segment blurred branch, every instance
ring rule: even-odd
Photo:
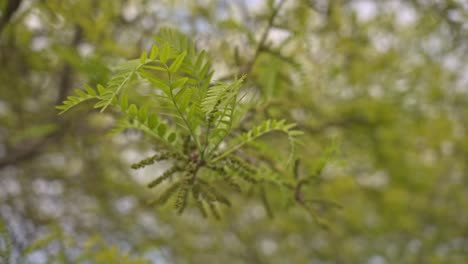
[[[328,8],[329,3],[325,4],[321,3],[317,3],[317,1],[311,0],[305,0],[306,5],[312,9],[319,14],[325,15],[328,16],[329,10],[329,6]]]
[[[285,2],[285,0],[281,0],[273,10],[273,11],[268,20],[268,24],[261,37],[256,48],[254,55],[250,62],[247,65],[245,72],[245,74],[247,74],[251,72],[252,68],[259,56],[261,52],[262,52],[268,36],[269,31],[270,31],[273,26],[274,21],[277,16],[279,12],[279,11]]]
[[[55,118],[55,122],[59,124],[58,129],[53,131],[32,143],[27,144],[27,146],[18,146],[7,156],[1,159],[0,160],[0,169],[1,169],[7,166],[30,160],[40,154],[46,146],[62,137],[64,128],[67,127],[57,118]],[[60,72],[58,89],[58,93],[55,102],[57,104],[61,103],[65,98],[72,85],[73,70],[71,64],[66,63]],[[75,28],[75,33],[71,45],[72,47],[76,47],[81,41],[83,36],[81,27],[77,26]]]
[[[267,25],[260,38],[257,45],[253,56],[250,60],[245,66],[241,68],[239,73],[229,74],[225,76],[219,78],[219,81],[223,81],[231,79],[236,75],[247,75],[251,72],[253,67],[259,56],[262,52],[266,50],[265,46],[269,32],[273,26],[275,18],[276,18],[281,8],[285,2],[285,0],[281,0],[276,6],[273,10],[271,14],[268,19]]]
[[[7,166],[29,160],[38,155],[44,146],[45,146],[52,140],[56,137],[58,131],[54,131],[45,137],[29,145],[25,148],[19,148],[15,149],[12,153],[4,158],[0,159],[0,169],[1,169]]]
[[[58,95],[56,101],[56,105],[60,104],[66,97],[68,92],[72,85],[72,77],[73,73],[72,66],[68,63],[66,63],[63,67],[60,78],[59,85],[59,90]],[[81,41],[83,37],[83,31],[81,27],[77,25],[76,27],[75,25],[75,32],[71,45],[73,47],[77,47],[78,45]]]
[[[4,13],[3,14],[0,20],[0,34],[1,34],[4,28],[9,22],[14,13],[17,11],[22,1],[23,0],[9,0],[8,2],[7,0],[6,6],[2,13]]]
[[[261,50],[273,56],[274,56],[287,63],[296,68],[300,67],[299,66],[299,63],[297,62],[292,58],[286,56],[282,54],[281,53],[279,50],[275,50],[267,47],[265,47]]]

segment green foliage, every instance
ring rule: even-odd
[[[224,151],[221,155],[217,156],[214,160],[218,160],[235,151],[240,148],[244,145],[250,142],[263,135],[271,132],[278,131],[285,133],[287,135],[291,145],[291,149],[294,150],[295,143],[296,137],[301,135],[304,133],[301,131],[292,129],[297,125],[295,124],[286,124],[285,120],[276,121],[278,120],[269,120],[271,119],[265,121],[261,124],[252,128],[252,129],[247,132],[242,134],[239,140],[240,142]]]
[[[16,254],[14,254],[14,249],[8,229],[0,219],[0,257],[1,263],[30,263],[31,260],[34,260],[33,255],[35,253],[41,252],[49,255],[48,259],[53,260],[57,263],[72,263],[76,264],[87,263],[105,264],[109,263],[136,264],[149,264],[150,262],[142,258],[136,258],[124,253],[117,247],[112,245],[108,245],[101,237],[97,236],[92,237],[86,240],[84,244],[79,246],[82,250],[80,254],[71,258],[65,254],[65,247],[72,246],[76,246],[77,241],[74,238],[66,236],[60,227],[54,227],[54,231],[28,243]],[[58,251],[49,249],[58,244],[60,246]]]
[[[207,144],[205,151],[209,156],[219,145],[227,135],[229,135],[231,129],[234,116],[238,102],[237,100],[238,94],[245,76],[241,78],[235,80],[232,84],[220,83],[211,87],[210,88],[206,96],[201,103],[201,109],[205,114],[208,121],[207,128],[207,134],[212,133],[206,137]]]
[[[77,96],[69,96],[65,102],[64,100],[63,105],[61,105],[56,107],[57,109],[62,110],[60,113],[64,113],[65,112],[71,108],[85,101],[95,99],[100,99],[100,96],[95,90],[88,86],[87,87],[86,85],[85,90],[76,89],[75,92]]]
[[[123,263],[141,260],[130,256],[146,256],[155,263],[468,263],[466,236],[468,197],[468,154],[466,53],[466,1],[383,1],[341,0],[189,1],[130,1],[116,0],[82,1],[59,0],[37,1],[0,0],[0,218],[6,221],[0,236],[0,263],[73,263],[80,257],[83,263]],[[276,120],[297,125],[286,130],[305,133],[292,140],[283,129],[262,130],[263,123]],[[49,226],[56,222],[67,229],[65,233]],[[68,111],[58,117],[53,106],[65,101],[57,112]],[[38,248],[26,256],[22,253],[25,248]]]
[[[247,162],[241,162],[233,154],[246,144],[267,133],[278,131],[285,133],[293,147],[297,136],[302,135],[301,131],[293,130],[294,124],[287,124],[285,120],[267,120],[245,133],[238,139],[228,139],[232,129],[235,115],[240,103],[239,93],[246,76],[236,79],[232,83],[221,82],[208,86],[211,81],[210,64],[205,58],[205,53],[196,51],[194,43],[183,34],[171,29],[162,29],[156,38],[156,44],[152,47],[149,59],[146,52],[142,53],[140,60],[131,60],[118,66],[115,73],[105,87],[97,84],[97,92],[87,86],[86,91],[76,90],[77,96],[71,97],[57,108],[64,112],[82,102],[92,99],[99,100],[94,106],[102,111],[111,105],[120,111],[120,118],[114,132],[130,129],[140,130],[158,140],[157,151],[169,151],[165,154],[153,156],[131,166],[135,169],[140,168],[161,160],[170,159],[177,163],[162,175],[149,183],[147,187],[152,188],[173,176],[181,178],[164,192],[153,204],[164,204],[177,191],[175,208],[181,214],[186,207],[189,195],[193,188],[197,188],[195,202],[199,208],[203,208],[203,203],[207,203],[213,215],[218,218],[219,214],[214,203],[230,206],[230,202],[218,189],[207,182],[199,172],[202,167],[214,168],[218,163],[229,168],[216,171],[222,180],[229,179],[230,175],[237,174],[250,183],[257,182],[251,174],[255,173]],[[124,89],[134,77],[149,82],[154,90],[151,96],[161,105],[149,106],[139,106],[138,102],[130,103],[128,94]],[[220,143],[234,141],[235,145],[225,150],[219,148]],[[161,113],[154,109],[166,106],[170,113]],[[192,143],[196,146],[196,150],[187,149],[184,145]],[[189,142],[181,143],[179,139],[185,136],[189,138]],[[236,186],[232,181],[227,180],[229,185]],[[220,161],[228,155],[227,161]],[[174,123],[178,127],[171,127]],[[203,215],[207,214],[201,209]]]
[[[118,247],[114,245],[110,245],[99,236],[95,236],[86,240],[83,246],[83,252],[71,262],[76,264],[83,263],[91,263],[102,264],[111,263],[134,264],[148,264],[152,262],[144,258],[140,257],[135,257],[121,251]]]

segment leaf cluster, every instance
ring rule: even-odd
[[[162,29],[155,38],[155,43],[149,52],[143,52],[139,59],[130,60],[117,66],[116,71],[106,85],[97,85],[96,90],[87,85],[84,90],[77,89],[74,96],[70,96],[58,108],[62,113],[86,101],[95,100],[94,107],[102,112],[111,107],[118,112],[118,120],[113,131],[115,133],[130,129],[138,130],[156,140],[159,154],[147,158],[132,166],[135,170],[162,160],[170,160],[174,162],[174,166],[147,185],[150,189],[169,179],[178,178],[158,196],[151,204],[165,204],[171,197],[175,197],[175,208],[179,213],[183,213],[190,196],[203,215],[207,215],[206,208],[218,219],[219,215],[217,207],[221,204],[229,206],[230,202],[219,189],[212,184],[213,179],[221,179],[238,192],[240,188],[232,178],[239,177],[251,184],[257,183],[255,176],[257,172],[253,165],[237,156],[241,148],[265,134],[277,131],[287,135],[293,150],[296,139],[302,132],[294,129],[295,124],[289,124],[285,121],[267,120],[239,136],[233,136],[238,125],[235,117],[241,102],[240,92],[246,79],[244,75],[229,82],[216,82],[212,84],[212,76],[211,63],[204,51],[199,52],[192,41],[186,35],[171,29]],[[152,90],[150,96],[154,104],[146,105],[132,98],[127,90],[137,88],[139,83],[149,84]],[[206,168],[205,173],[200,173],[200,168]]]

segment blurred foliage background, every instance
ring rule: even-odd
[[[132,0],[0,0],[0,239],[1,263],[416,263],[468,263],[468,58],[468,2],[461,0],[280,0],[226,0],[168,1]],[[222,220],[204,219],[195,210],[177,216],[172,210],[151,207],[145,202],[153,194],[143,186],[167,167],[164,163],[137,172],[129,170],[129,164],[157,149],[132,131],[116,136],[106,136],[113,123],[112,115],[99,115],[82,107],[60,117],[55,108],[72,90],[88,84],[105,83],[112,70],[109,66],[125,59],[137,58],[143,50],[148,50],[158,29],[167,26],[176,28],[193,38],[199,47],[208,51],[215,65],[215,79],[226,80],[237,74],[247,73],[247,87],[258,99],[249,106],[249,117],[241,126],[251,127],[251,122],[268,118],[283,118],[295,122],[305,134],[297,151],[299,175],[313,175],[318,167],[325,166],[314,182],[304,187],[303,193],[313,204],[313,215],[300,206],[287,206],[296,201],[276,191],[266,189],[275,216],[271,219],[255,193],[247,191],[235,197],[232,208],[224,211]],[[263,140],[279,149],[271,152],[272,158],[281,159],[286,150],[275,135]],[[339,151],[329,151],[333,143]]]

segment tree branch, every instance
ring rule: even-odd
[[[61,104],[65,99],[67,95],[69,90],[72,86],[72,81],[73,71],[72,66],[68,63],[66,63],[63,67],[60,78],[59,85],[59,90],[56,101],[56,105]],[[81,41],[83,37],[83,31],[81,27],[79,26],[75,26],[75,32],[71,45],[73,47],[77,47]]]
[[[17,11],[22,1],[23,0],[11,0],[7,1],[6,7],[0,20],[0,34],[1,34],[4,28],[9,22],[14,13]]]
[[[268,20],[267,25],[260,38],[257,45],[253,56],[251,60],[243,67],[242,68],[239,73],[231,74],[219,78],[219,81],[225,81],[231,79],[236,75],[248,75],[252,70],[252,69],[260,54],[264,51],[265,45],[268,35],[269,32],[273,26],[275,18],[276,18],[281,8],[285,2],[285,0],[281,0],[273,10],[273,11]]]
[[[39,154],[43,148],[47,145],[52,141],[61,135],[59,132],[61,130],[57,130],[52,132],[43,138],[35,142],[30,144],[25,148],[18,148],[14,150],[12,154],[9,155],[4,158],[0,159],[0,169],[11,165],[30,160]]]
[[[285,2],[285,0],[281,0],[273,10],[273,11],[269,18],[267,26],[262,35],[259,41],[253,57],[249,63],[247,65],[246,74],[251,72],[252,68],[259,56],[263,49],[267,39],[269,31],[270,31],[273,26],[274,21],[277,16],[279,12],[279,11]]]
[[[0,169],[1,169],[7,166],[30,160],[34,158],[41,153],[44,148],[48,145],[54,142],[63,136],[63,132],[64,124],[62,124],[58,118],[55,118],[55,122],[59,125],[58,129],[53,131],[46,135],[42,138],[34,142],[27,145],[27,147],[21,146],[15,148],[12,153],[5,157],[0,160]],[[73,70],[71,65],[67,62],[63,67],[60,73],[59,83],[58,87],[59,89],[58,94],[56,100],[56,104],[61,103],[65,98],[68,92],[72,85]],[[74,37],[71,44],[74,47],[76,47],[82,39],[82,29],[78,26],[76,26]]]

